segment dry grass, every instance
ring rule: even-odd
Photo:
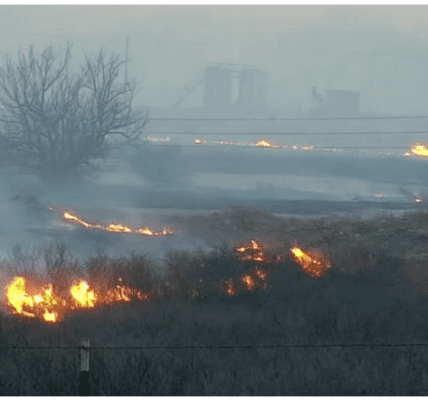
[[[127,258],[114,259],[103,257],[91,259],[77,268],[73,257],[60,247],[47,247],[49,259],[87,274],[88,279],[97,284],[102,280],[106,287],[113,286],[119,275],[129,285],[142,290],[160,289],[164,294],[149,302],[100,307],[94,310],[76,312],[54,326],[9,316],[2,316],[2,344],[7,345],[79,345],[82,336],[89,335],[93,346],[188,345],[249,345],[284,343],[412,343],[426,341],[424,326],[427,312],[428,261],[423,258],[428,217],[423,212],[400,218],[384,217],[369,222],[358,219],[325,218],[317,221],[293,221],[270,218],[264,227],[259,213],[247,227],[246,237],[269,238],[268,252],[282,249],[284,257],[282,263],[262,265],[269,273],[269,286],[266,290],[242,291],[236,296],[225,296],[218,283],[230,278],[236,279],[256,264],[237,260],[230,246],[220,246],[211,253],[171,252],[164,261],[167,273],[163,278],[152,274],[154,261],[146,256],[133,255]],[[426,347],[411,348],[401,347],[378,348],[331,347],[327,348],[225,349],[91,350],[90,386],[92,395],[200,395],[325,395],[403,395],[427,395],[428,381],[425,365],[428,354]],[[77,350],[1,350],[0,395],[76,395],[78,390],[78,354]],[[304,248],[318,247],[332,260],[333,269],[324,279],[313,279],[303,273],[285,250],[298,239]],[[220,230],[222,216],[217,214],[215,224]],[[192,299],[191,292],[196,286],[200,295]],[[247,218],[244,211],[240,210],[240,218]],[[226,219],[234,218],[230,211]]]

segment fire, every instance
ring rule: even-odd
[[[70,290],[71,295],[78,305],[84,307],[94,307],[97,297],[93,291],[89,290],[89,286],[84,280],[73,286]]]
[[[424,200],[422,198],[418,197],[417,197],[413,200],[417,203],[420,203]]]
[[[267,289],[268,285],[266,281],[267,277],[267,272],[259,267],[256,267],[251,271],[244,274],[239,279],[244,285],[244,286],[247,291],[251,291],[257,288]],[[236,287],[243,289],[241,284],[234,285],[232,278],[224,282],[224,290],[227,295],[236,295],[237,291]]]
[[[240,261],[267,261],[272,262],[281,260],[280,256],[267,260],[265,253],[263,250],[261,245],[255,240],[251,240],[250,245],[237,247],[234,249]],[[245,284],[247,290],[251,291],[256,288],[261,288],[266,289],[268,285],[266,281],[267,279],[267,272],[259,266],[256,266],[251,272],[247,272],[238,279]],[[231,279],[225,282],[226,288],[225,292],[229,295],[234,295],[237,293],[234,285]]]
[[[233,283],[231,279],[229,279],[229,280],[225,282],[225,290],[226,294],[231,296],[236,295],[236,291],[234,287]]]
[[[99,225],[89,223],[81,219],[74,215],[67,213],[69,212],[64,212],[63,214],[63,218],[70,222],[74,222],[86,228],[102,229],[103,228]]]
[[[416,144],[411,146],[411,150],[410,151],[414,154],[418,156],[428,157],[428,150],[425,144],[417,143]]]
[[[148,228],[143,228],[136,231],[136,232],[144,235],[153,236],[153,232]]]
[[[314,148],[314,146],[312,145],[310,146],[306,146],[302,147],[302,150],[307,150],[305,151],[313,150]]]
[[[326,273],[331,267],[330,265],[325,265],[318,259],[306,253],[299,248],[295,247],[291,251],[295,257],[298,263],[302,266],[304,271],[313,277],[320,277]]]
[[[263,140],[258,141],[255,145],[256,147],[273,148],[278,148],[272,141],[261,139]]]
[[[7,293],[8,305],[13,313],[54,323],[59,321],[70,311],[80,308],[93,309],[99,306],[122,302],[129,303],[134,300],[147,301],[154,292],[147,294],[126,285],[120,276],[115,285],[110,289],[99,290],[84,280],[74,282],[62,297],[55,293],[54,286],[50,284],[35,290],[27,290],[27,280],[23,277],[16,277],[7,287]],[[269,286],[268,271],[262,268],[260,263],[250,270],[240,274],[236,279],[219,282],[227,296],[233,296],[244,290],[251,291],[258,289],[265,289]],[[315,278],[322,277],[331,267],[317,249],[310,249],[308,253],[295,246],[291,251],[298,263],[303,267],[303,271]],[[280,256],[266,257],[262,247],[256,240],[251,240],[249,245],[234,248],[240,259],[246,261],[250,260],[255,261],[274,262],[282,260]],[[192,297],[199,297],[199,290],[195,288],[189,292]]]
[[[7,295],[8,303],[11,308],[13,313],[22,315],[27,317],[40,318],[48,322],[58,322],[60,313],[62,316],[65,311],[69,311],[78,308],[92,308],[104,304],[111,304],[117,302],[129,302],[134,298],[143,301],[148,299],[148,295],[128,287],[120,282],[116,287],[103,293],[91,288],[87,282],[82,280],[73,284],[68,292],[71,297],[68,299],[62,298],[54,293],[54,288],[52,284],[42,288],[34,296],[28,293],[26,280],[22,277],[16,277],[7,288]]]
[[[119,278],[119,282],[114,289],[108,290],[104,301],[107,303],[120,302],[130,302],[133,297],[142,300],[147,300],[148,296],[140,291],[132,289],[126,286],[122,282],[122,278]]]
[[[41,314],[44,320],[50,322],[55,322],[59,315],[51,309],[59,303],[54,293],[52,284],[42,289],[42,293],[38,293],[35,295],[30,295],[27,290],[27,283],[23,277],[16,277],[12,283],[8,286],[7,291],[8,304],[17,313],[29,317],[36,317]]]
[[[132,231],[129,227],[119,224],[110,224],[107,228],[107,230],[112,232],[127,233],[131,233]]]
[[[147,227],[145,228],[139,229],[134,232],[137,233],[147,236],[166,236],[174,233],[173,229],[165,228],[161,231],[154,231]]]
[[[78,217],[67,212],[63,212],[63,217],[66,221],[76,223],[86,228],[94,229],[98,229],[110,232],[119,233],[136,233],[141,234],[147,236],[165,236],[173,234],[174,232],[171,228],[164,228],[160,231],[154,231],[147,227],[135,230],[128,226],[120,224],[110,224],[106,227],[88,222]]]
[[[255,273],[261,280],[265,280],[267,276],[266,270],[265,272],[264,270],[257,268],[255,268]]]
[[[254,285],[254,281],[250,275],[244,275],[241,279],[247,286],[247,290],[251,290],[254,289],[255,283]]]
[[[196,139],[198,138],[194,139],[194,143],[197,144],[206,144],[207,142],[208,141],[201,139]]]
[[[265,256],[264,252],[261,247],[255,240],[251,240],[250,244],[248,247],[242,246],[238,248],[235,248],[235,250],[238,254],[237,254],[240,261],[265,261]]]

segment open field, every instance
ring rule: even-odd
[[[79,273],[94,287],[114,287],[119,276],[130,286],[151,294],[150,300],[99,306],[93,309],[69,311],[59,322],[51,324],[10,314],[4,303],[1,320],[2,344],[6,346],[79,346],[82,337],[90,337],[92,346],[202,346],[206,348],[119,350],[93,349],[91,353],[90,376],[91,394],[99,395],[426,395],[428,391],[428,376],[426,372],[427,347],[376,347],[376,344],[426,343],[424,323],[427,311],[428,269],[427,241],[428,215],[424,212],[364,219],[356,217],[288,218],[246,208],[233,208],[220,212],[194,216],[170,215],[166,218],[208,242],[220,237],[219,245],[209,252],[170,252],[162,261],[164,274],[155,274],[157,261],[146,257],[112,259],[100,257],[86,260],[78,267],[65,257],[60,269],[47,266],[47,275],[37,277],[29,271],[13,271],[13,264],[3,264],[2,284],[7,283],[5,268],[10,279],[16,274],[27,275],[29,281],[53,282],[58,289]],[[4,395],[74,395],[78,394],[79,352],[78,348],[69,350],[3,349],[0,371],[0,392]],[[305,272],[289,251],[296,243],[303,249],[317,248],[333,266],[323,278],[313,278]],[[266,284],[253,289],[237,284],[235,296],[224,294],[224,283],[229,280],[236,282],[256,268],[267,271]],[[240,261],[232,248],[246,243],[255,238],[268,255],[265,261]],[[369,347],[292,347],[263,348],[258,345],[289,345],[339,344],[365,344]],[[222,345],[251,347],[222,349],[208,347]]]

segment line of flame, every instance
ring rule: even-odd
[[[78,217],[67,212],[63,212],[63,217],[66,221],[76,223],[86,228],[103,230],[105,231],[117,233],[135,233],[140,234],[146,236],[166,236],[175,233],[171,228],[164,228],[160,231],[154,231],[147,227],[134,230],[129,227],[125,225],[119,224],[111,224],[106,227],[88,222]]]

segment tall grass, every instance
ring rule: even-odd
[[[331,254],[334,267],[324,279],[312,279],[290,257],[276,264],[260,264],[269,273],[269,287],[248,292],[242,289],[236,296],[226,296],[218,283],[231,279],[235,280],[254,267],[255,263],[239,261],[231,248],[219,247],[210,253],[172,252],[164,259],[165,276],[155,274],[155,261],[146,255],[133,255],[116,259],[103,256],[95,257],[79,264],[60,247],[48,247],[48,260],[83,274],[94,284],[110,287],[120,278],[128,285],[141,290],[161,293],[151,301],[100,307],[87,311],[76,311],[59,323],[52,325],[8,315],[1,316],[2,344],[12,346],[80,345],[81,336],[90,336],[92,346],[154,346],[159,345],[208,346],[203,349],[164,349],[114,350],[91,349],[90,384],[92,395],[166,395],[170,396],[183,395],[258,395],[324,395],[373,395],[424,395],[428,394],[427,347],[376,347],[371,344],[384,343],[392,344],[426,342],[425,324],[428,307],[425,286],[408,270],[417,267],[423,282],[428,265],[426,260],[407,260],[388,254],[384,251],[372,252],[355,244],[341,248],[332,239]],[[1,349],[0,380],[0,395],[78,395],[79,350],[23,350]],[[367,344],[369,347],[347,347],[257,348],[257,344],[293,344],[354,343]],[[213,349],[213,345],[253,345],[255,348]],[[48,269],[49,275],[55,276],[55,268]],[[191,295],[194,288],[198,289],[198,296]],[[322,238],[324,227],[318,226]]]

